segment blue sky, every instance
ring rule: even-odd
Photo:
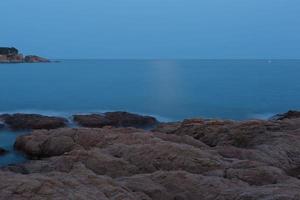
[[[26,54],[38,54],[52,58],[209,58],[300,58],[300,0],[294,0],[83,0],[10,0],[1,2],[1,11],[0,46],[16,46]]]

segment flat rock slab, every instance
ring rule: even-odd
[[[0,116],[0,119],[12,129],[15,130],[23,130],[44,129],[54,129],[62,127],[66,127],[67,121],[65,118],[57,117],[52,117],[35,114],[20,114],[6,115],[8,114]]]
[[[74,115],[73,117],[75,122],[81,126],[85,127],[94,128],[100,128],[105,126],[124,127],[134,127],[141,128],[154,126],[158,122],[154,117],[148,116],[144,116],[126,112],[108,112],[102,115],[100,114],[80,115]]]

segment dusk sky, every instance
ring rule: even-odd
[[[1,2],[1,13],[0,46],[14,46],[18,48],[25,54],[37,54],[51,58],[214,58],[264,58],[268,59],[277,58],[300,58],[300,0],[294,0],[149,0],[25,0],[8,0]]]

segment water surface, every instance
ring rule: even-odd
[[[0,113],[15,112],[32,112],[50,115],[59,115],[68,116],[79,112],[84,113],[122,110],[144,114],[154,115],[163,121],[170,121],[193,117],[225,118],[241,120],[252,118],[267,118],[277,113],[284,112],[290,109],[300,109],[300,60],[156,60],[64,60],[58,63],[18,64],[0,64]],[[13,133],[6,130],[0,132],[0,146],[5,147],[10,151],[18,133]],[[9,163],[18,162],[24,158],[14,153],[0,158],[0,165]]]
[[[160,116],[167,119],[174,120],[198,116],[238,119],[245,119],[266,114],[271,114],[285,111],[289,109],[300,109],[300,60],[164,60],[69,60],[58,63],[42,64],[0,64],[0,71],[1,80],[0,89],[1,93],[0,100],[0,112],[29,111],[38,111],[52,113],[64,113],[115,110],[123,110]]]

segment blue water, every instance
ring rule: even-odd
[[[169,121],[200,116],[205,117],[239,119],[260,118],[267,118],[277,113],[284,112],[290,109],[300,109],[300,60],[170,60],[64,60],[58,63],[40,64],[0,64],[0,113],[13,112],[30,112],[69,116],[73,113],[84,112],[96,112],[120,110],[153,115],[164,121]],[[0,147],[9,143],[11,148],[15,136],[2,131],[0,135]]]
[[[11,164],[16,164],[22,162],[23,162],[26,160],[24,156],[21,153],[14,151],[13,146],[14,142],[16,138],[17,137],[24,134],[23,132],[14,132],[7,130],[1,130],[0,133],[0,147],[1,147],[9,151],[10,152],[4,155],[5,156],[0,156],[0,167],[3,166],[5,166]]]
[[[0,87],[1,94],[0,99],[0,112],[31,111],[36,111],[52,113],[64,113],[115,110],[123,110],[154,115],[171,120],[175,120],[197,116],[242,119],[250,118],[257,115],[271,114],[285,111],[289,109],[300,109],[300,60],[177,60],[71,60],[58,63],[42,64],[0,64],[0,71],[1,82]]]

